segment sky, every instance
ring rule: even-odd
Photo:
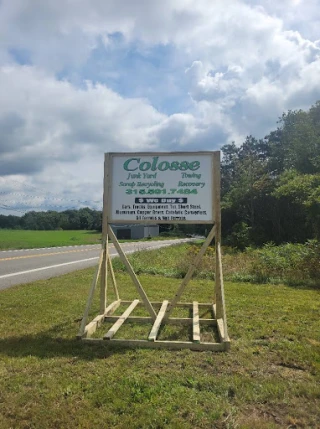
[[[247,134],[262,138],[275,128],[282,113],[291,109],[309,109],[320,97],[320,0],[89,0],[0,0],[0,213],[19,215],[31,210],[59,210],[89,206],[101,210],[104,152],[217,150],[227,143],[242,144]]]

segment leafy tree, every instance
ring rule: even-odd
[[[286,170],[281,176],[277,187],[274,192],[274,195],[280,200],[287,200],[292,208],[295,207],[296,216],[299,214],[302,221],[305,223],[304,228],[301,228],[301,222],[296,226],[299,234],[303,233],[305,239],[307,239],[309,235],[320,238],[320,173],[314,174],[301,174],[294,170]],[[292,232],[296,234],[294,230]]]
[[[7,215],[9,216],[4,215],[0,215],[0,228],[14,229],[19,228],[21,218],[19,216]]]

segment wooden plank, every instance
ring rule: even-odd
[[[227,343],[230,345],[230,340],[227,333],[225,331],[225,326],[224,322],[222,318],[218,319],[217,318],[217,323],[218,333],[219,337],[222,342]]]
[[[219,250],[221,243],[221,218],[220,195],[221,182],[220,169],[220,154],[214,154],[213,160],[214,192],[214,217],[216,229],[215,242],[215,292],[216,314],[217,318],[223,317],[222,313],[221,302],[222,297],[221,286],[221,274],[219,260]]]
[[[214,188],[214,216],[216,228],[215,245],[215,301],[216,305],[215,310],[215,318],[223,320],[223,328],[224,338],[227,339],[228,338],[227,327],[227,323],[225,307],[224,288],[222,264],[221,245],[221,217],[220,194],[221,183],[220,168],[220,152],[216,152],[213,157]]]
[[[154,322],[152,318],[151,317],[135,316],[128,316],[126,320],[129,322],[138,323],[143,323],[150,324]],[[119,316],[109,316],[105,317],[105,322],[114,322],[119,319]],[[123,303],[122,300],[121,303]]]
[[[224,341],[225,339],[224,325],[223,320],[224,319],[221,318],[217,319],[217,324],[219,337],[221,341]]]
[[[177,304],[176,302],[176,307],[180,307],[193,308],[193,302],[178,302]],[[212,303],[202,303],[198,302],[198,306],[201,307],[208,307],[209,310],[212,306]],[[163,301],[151,301],[152,306],[156,306],[161,307]],[[122,303],[125,304],[129,304],[133,301],[124,300],[121,300]],[[139,302],[139,306],[142,305],[142,304],[143,303]]]
[[[134,300],[124,313],[120,316],[116,322],[109,330],[104,336],[103,339],[107,340],[111,340],[116,333],[125,321],[130,314],[132,312],[139,302],[139,300]]]
[[[188,349],[198,351],[225,351],[226,347],[224,343],[206,343],[181,342],[173,341],[163,341],[133,340],[115,339],[111,339],[108,343],[108,345],[113,346],[122,347],[145,348],[168,349],[177,350]],[[100,343],[105,340],[93,338],[83,338],[82,341],[90,343]]]
[[[149,336],[148,339],[150,341],[155,341],[159,330],[168,305],[168,301],[166,300],[164,300],[160,310],[154,323]]]
[[[111,258],[109,253],[108,258],[108,260],[110,272],[113,286],[114,291],[117,298],[118,300],[119,298],[119,293],[118,291],[117,284],[114,272]],[[128,302],[129,303],[132,301]]]
[[[107,268],[108,252],[108,234],[107,230],[108,220],[109,193],[110,171],[110,158],[109,154],[105,154],[104,159],[104,170],[103,193],[103,201],[102,224],[102,241],[103,257],[101,273],[100,290],[100,313],[103,314],[106,308],[107,300],[107,278],[108,272]]]
[[[104,319],[104,315],[99,315],[88,324],[86,325],[84,334],[86,337],[90,337],[102,323]]]
[[[198,302],[194,301],[193,304],[193,341],[196,342],[200,342],[200,330],[199,313]]]
[[[190,327],[193,323],[193,318],[169,318],[166,322],[167,324],[174,325],[190,325]],[[152,323],[153,321],[151,317],[131,316],[127,317],[127,321],[139,323]],[[200,317],[199,321],[200,321],[202,325],[211,326],[215,326],[218,324],[217,323],[216,319],[201,319]],[[104,318],[105,322],[113,322],[117,320],[119,316],[109,316]]]
[[[89,337],[95,332],[97,328],[101,326],[101,325],[105,319],[106,315],[110,315],[120,306],[121,300],[117,300],[119,301],[115,301],[109,305],[105,311],[105,313],[99,315],[88,324],[86,325],[84,333],[81,337]]]
[[[218,333],[220,340],[224,345],[226,351],[228,351],[230,348],[230,340],[228,336],[225,331],[225,325],[223,319],[219,318],[221,319],[217,319],[217,323]]]
[[[101,248],[99,260],[94,276],[89,293],[88,299],[86,305],[84,313],[80,327],[79,332],[77,336],[81,338],[83,336],[88,317],[94,294],[100,272],[103,256],[103,251]]]
[[[106,308],[107,300],[107,278],[108,274],[107,265],[107,261],[108,255],[107,257],[108,247],[108,237],[105,243],[104,241],[103,248],[103,257],[101,269],[100,290],[100,314],[104,314]]]
[[[222,269],[221,252],[220,242],[217,245],[218,253],[217,251],[218,257],[218,268],[219,274],[220,290],[220,294],[218,294],[217,299],[220,301],[216,303],[216,318],[218,319],[222,318],[223,320],[224,330],[224,334],[226,338],[228,337],[227,324],[226,313],[225,308],[224,289],[224,285]]]
[[[106,317],[110,315],[119,307],[122,302],[121,300],[117,300],[113,302],[107,307],[107,308],[104,314],[104,317]]]
[[[110,155],[109,153],[105,153],[104,162],[104,171],[103,194],[103,204],[102,227],[102,242],[103,244],[106,240],[108,232],[108,223],[109,211],[110,187],[111,171]]]
[[[215,235],[215,225],[211,230],[208,236],[202,246],[199,252],[195,258],[193,264],[191,264],[180,286],[173,299],[170,303],[168,307],[167,312],[165,316],[165,320],[167,320],[175,307],[181,296],[186,286],[192,277],[193,274],[200,261]]]
[[[215,249],[216,247],[216,258],[215,279],[215,296],[216,310],[216,314],[217,318],[219,318],[223,317],[222,293],[222,273],[220,267],[220,263],[219,258],[221,258],[220,247],[220,243],[216,241]]]
[[[212,310],[214,319],[216,319],[216,304],[213,304],[212,306]]]
[[[122,249],[110,225],[108,225],[108,232],[117,251],[122,261],[126,267],[131,278],[141,298],[145,305],[145,306],[153,320],[156,320],[156,314],[141,284],[133,270],[131,265],[125,254]]]

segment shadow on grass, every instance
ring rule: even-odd
[[[34,356],[43,359],[49,359],[59,357],[71,357],[86,361],[91,361],[97,359],[105,359],[114,355],[124,355],[132,350],[132,347],[120,345],[106,341],[102,341],[98,343],[90,343],[82,341],[76,338],[67,338],[65,329],[67,324],[59,324],[46,331],[31,335],[12,336],[7,338],[0,338],[0,357],[20,358]],[[182,334],[186,334],[190,339],[192,335],[192,327],[183,326],[173,330],[172,329],[161,339],[170,340],[179,340]],[[161,336],[161,329],[158,335]]]
[[[83,360],[87,360],[104,359],[115,354],[126,354],[130,349],[108,343],[101,342],[101,344],[94,343],[89,344],[76,339],[53,337],[46,333],[40,333],[42,334],[11,337],[4,339],[0,339],[0,356],[14,357],[23,358],[21,357],[34,356],[43,359],[58,357],[74,357]]]
[[[104,359],[115,354],[126,354],[131,349],[120,347],[109,342],[93,343],[86,343],[76,338],[78,326],[74,329],[74,337],[68,338],[67,330],[72,326],[68,323],[61,323],[53,326],[48,330],[32,335],[29,334],[4,338],[0,338],[0,356],[17,357],[35,356],[44,359],[58,357],[75,357],[79,359],[85,360]]]

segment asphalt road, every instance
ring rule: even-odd
[[[47,248],[0,251],[0,291],[15,285],[27,283],[42,279],[46,279],[81,269],[97,265],[101,245],[85,245],[81,246],[74,246]],[[180,240],[171,240],[159,241],[122,243],[122,248],[126,254],[141,250],[158,248],[174,244],[181,242],[190,241],[190,239],[184,239]],[[118,253],[110,243],[110,254],[115,255]]]

